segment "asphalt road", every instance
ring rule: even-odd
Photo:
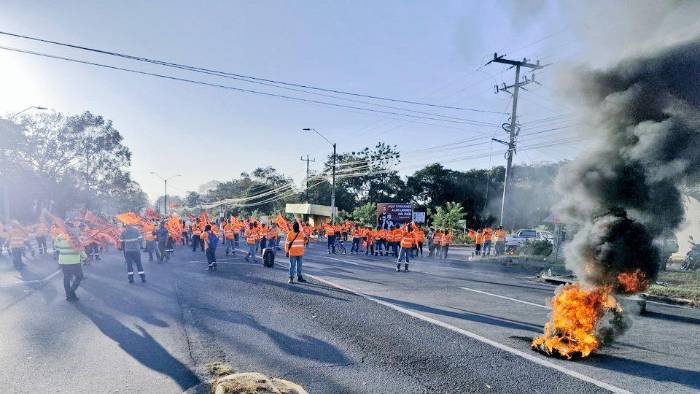
[[[529,351],[529,340],[540,332],[547,316],[544,299],[552,295],[553,287],[533,282],[531,272],[480,262],[422,260],[411,265],[412,273],[396,273],[389,257],[328,256],[322,245],[313,244],[304,260],[310,283],[289,285],[282,256],[274,269],[243,261],[241,253],[232,257],[220,256],[218,272],[207,272],[203,254],[180,248],[168,264],[145,263],[149,282],[128,285],[120,254],[113,253],[85,271],[87,279],[79,292],[80,302],[74,305],[64,302],[61,275],[54,275],[56,264],[44,258],[32,261],[23,276],[12,272],[9,261],[0,257],[0,386],[4,392],[125,392],[174,393],[193,387],[206,377],[206,363],[225,360],[238,371],[257,371],[294,380],[316,393],[369,392],[593,392],[624,390],[639,392],[691,392],[700,390],[698,329],[700,313],[696,310],[650,304],[648,315],[636,318],[631,329],[617,344],[580,363],[551,359]]]

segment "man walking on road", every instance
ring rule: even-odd
[[[252,257],[255,264],[256,260],[256,250],[258,238],[258,234],[256,229],[253,223],[249,223],[249,228],[245,231],[245,235],[244,235],[248,249],[248,252],[245,258],[246,261],[249,261],[249,257]]]
[[[304,252],[304,248],[305,242],[303,233],[301,233],[299,223],[295,222],[292,227],[292,231],[288,233],[285,239],[285,252],[290,259],[289,276],[288,283],[293,283],[295,274],[296,272],[298,282],[302,283],[306,282],[302,275],[302,263]]]
[[[70,302],[78,301],[79,299],[75,293],[83,278],[83,273],[81,263],[81,259],[88,258],[79,242],[77,231],[68,221],[66,224],[68,234],[60,233],[54,241],[54,247],[58,253],[58,263],[63,273],[63,281],[66,300]]]
[[[208,267],[208,271],[216,271],[217,267],[216,256],[216,249],[218,245],[218,238],[216,234],[212,229],[211,225],[207,224],[204,232],[201,236],[202,240],[204,243],[205,251],[207,259]]]
[[[133,267],[135,263],[138,270],[138,274],[140,275],[142,282],[146,282],[145,274],[141,260],[141,250],[143,238],[137,229],[132,225],[128,225],[122,233],[120,237],[121,247],[124,253],[127,268],[127,272],[129,283],[134,283],[134,274]]]
[[[406,231],[404,231],[400,240],[400,249],[398,257],[397,266],[396,270],[400,273],[401,263],[403,261],[405,261],[404,266],[404,271],[408,272],[409,259],[411,251],[416,243],[415,236],[411,225],[410,223],[407,227]]]

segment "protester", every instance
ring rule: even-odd
[[[404,267],[404,271],[408,273],[409,260],[410,252],[416,244],[416,240],[413,231],[412,227],[409,223],[406,230],[402,232],[402,236],[400,240],[400,246],[401,248],[398,256],[397,267],[396,269],[399,273],[401,270],[401,262],[405,260]]]
[[[127,274],[129,283],[134,283],[134,266],[135,264],[142,282],[146,282],[145,272],[142,265],[141,258],[141,251],[143,242],[143,238],[136,227],[134,225],[128,224],[120,236],[121,249],[123,251],[127,267]]]
[[[416,226],[416,229],[414,230],[414,234],[416,241],[416,245],[415,249],[416,253],[416,255],[411,257],[417,257],[419,254],[422,258],[423,256],[423,245],[425,238],[425,234],[423,230],[420,226]]]
[[[143,239],[145,242],[145,249],[149,256],[149,261],[153,262],[153,255],[155,252],[156,258],[159,262],[161,257],[159,249],[157,248],[155,226],[151,221],[144,223],[143,228]]]
[[[475,255],[479,256],[481,254],[481,250],[483,242],[483,237],[482,230],[480,229],[476,231],[475,238]]]
[[[502,226],[498,226],[493,236],[495,243],[495,253],[497,256],[505,254],[506,233]]]
[[[28,232],[23,228],[21,226],[17,220],[13,220],[11,227],[7,234],[7,238],[8,250],[11,252],[14,268],[21,271],[24,267],[23,256],[25,249],[26,243],[28,239]]]
[[[160,227],[156,232],[156,237],[158,248],[158,263],[165,261],[168,256],[166,251],[169,235],[168,229],[165,227],[165,223],[164,221],[160,223]]]
[[[208,271],[217,271],[216,253],[216,249],[218,245],[218,238],[216,234],[212,229],[212,225],[206,224],[204,233],[200,236],[203,241],[208,265]]]
[[[244,235],[248,249],[248,252],[245,258],[246,261],[249,261],[249,258],[252,257],[254,264],[256,261],[256,251],[258,236],[257,230],[254,223],[249,223],[249,228],[245,231],[245,235]]]
[[[197,247],[201,247],[201,251],[204,252],[204,246],[201,241],[202,228],[202,224],[200,222],[199,218],[191,225],[191,229],[192,237],[191,235],[192,251],[195,252]]]
[[[76,229],[71,225],[67,223],[67,233],[59,233],[54,241],[54,247],[58,253],[58,263],[63,273],[63,283],[66,300],[70,302],[79,301],[76,292],[84,276],[82,271],[81,260],[87,257],[81,246]]]
[[[445,231],[440,240],[440,246],[441,256],[439,256],[443,259],[447,259],[448,251],[453,238],[453,234],[451,230],[445,230]]]
[[[290,262],[288,283],[293,283],[295,274],[296,274],[298,282],[302,283],[306,282],[302,275],[302,265],[305,243],[304,238],[304,234],[300,232],[300,227],[298,222],[295,222],[292,226],[292,231],[287,234],[285,241],[285,252],[288,257],[289,255]]]

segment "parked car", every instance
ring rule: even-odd
[[[518,247],[522,245],[525,241],[530,240],[541,239],[541,237],[537,230],[533,229],[520,229],[511,236],[506,236],[506,247]]]

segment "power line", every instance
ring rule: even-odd
[[[347,109],[351,109],[383,114],[402,116],[415,119],[423,119],[461,124],[468,124],[479,125],[486,122],[472,121],[460,121],[408,114],[347,105],[291,96],[240,88],[221,84],[183,78],[170,75],[155,73],[106,64],[76,59],[72,58],[5,46],[0,46],[0,49],[15,52],[27,54],[75,63],[138,74],[183,82],[253,94],[284,99],[289,100],[329,106]]]
[[[93,48],[51,40],[8,32],[0,31],[1,35],[24,39],[66,47],[134,60],[170,67],[205,73],[214,75],[234,77],[240,80],[249,80],[302,88],[373,99],[408,104],[456,110],[484,113],[491,113],[502,114],[498,112],[474,108],[450,106],[407,100],[351,92],[334,89],[317,87],[312,85],[292,83],[288,82],[257,77],[194,66],[186,65],[139,56],[129,55],[121,53]]]

